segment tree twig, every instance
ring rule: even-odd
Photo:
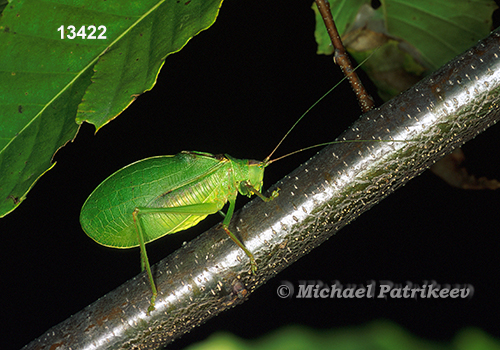
[[[334,62],[339,65],[342,71],[348,78],[350,84],[356,95],[359,104],[363,113],[366,113],[374,107],[374,101],[373,99],[366,90],[354,69],[344,47],[338,32],[331,13],[329,3],[325,0],[315,0],[316,4],[325,24],[335,50],[334,58]]]

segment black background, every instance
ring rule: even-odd
[[[248,1],[227,1],[223,5],[216,23],[208,30],[193,38],[182,51],[167,58],[155,88],[142,96],[114,121],[94,135],[93,126],[83,125],[75,141],[58,152],[55,158],[58,164],[40,180],[19,208],[0,221],[2,236],[1,272],[2,292],[2,348],[19,348],[137,274],[140,269],[138,249],[118,250],[103,247],[95,243],[84,234],[79,225],[79,211],[86,198],[98,184],[114,171],[136,160],[160,154],[175,154],[182,150],[197,150],[215,153],[228,153],[237,158],[263,159],[298,117],[342,77],[329,57],[317,56],[313,34],[314,18],[309,2],[267,2],[263,5]],[[470,326],[479,327],[496,337],[500,337],[498,292],[500,198],[495,191],[465,191],[450,187],[427,171],[392,195],[254,293],[246,303],[211,320],[174,343],[171,348],[180,348],[205,338],[216,331],[226,330],[246,338],[258,337],[283,325],[297,323],[317,328],[325,328],[362,325],[377,319],[390,319],[419,336],[434,340],[449,341],[460,329]],[[304,279],[339,280],[343,283],[364,283],[368,280],[388,279],[395,282],[435,280],[439,283],[470,283],[476,288],[472,300],[282,300],[275,295],[281,279],[295,283]],[[360,115],[353,93],[344,83],[308,115],[280,149],[280,155],[315,143],[332,140]],[[500,179],[499,126],[494,126],[464,147],[469,169],[478,175]],[[148,245],[150,260],[155,263],[221,219],[215,215],[191,230],[167,237]],[[267,167],[265,187],[275,183],[314,153],[305,152]]]

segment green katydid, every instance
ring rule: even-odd
[[[273,200],[279,193],[275,190],[268,198],[261,194],[263,183],[264,169],[273,162],[286,156],[270,160],[275,151],[296,125],[309,111],[346,78],[344,78],[307,110],[294,124],[267,158],[263,161],[234,159],[228,155],[214,155],[202,152],[184,151],[178,154],[147,158],[131,164],[115,172],[101,183],[91,194],[82,207],[80,218],[81,225],[86,234],[101,245],[116,248],[125,248],[140,247],[142,270],[146,270],[150,281],[153,294],[149,311],[153,310],[157,292],[147,256],[145,244],[161,237],[187,229],[196,225],[207,216],[221,211],[228,201],[229,206],[221,226],[234,242],[243,250],[250,260],[252,274],[256,273],[257,265],[252,254],[244,245],[228,228],[232,218],[238,193],[250,197],[255,194],[265,201]],[[319,146],[315,145],[305,149]]]

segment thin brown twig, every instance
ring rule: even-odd
[[[329,4],[327,0],[315,0],[316,4],[325,24],[328,33],[335,49],[334,62],[339,65],[342,71],[347,77],[350,84],[355,93],[363,113],[367,112],[374,107],[374,99],[369,95],[355,71],[346,52],[336,27],[331,13]]]

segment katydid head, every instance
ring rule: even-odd
[[[231,161],[232,166],[232,170],[234,173],[234,178],[237,179],[237,189],[240,194],[246,196],[250,197],[255,194],[255,191],[260,192],[263,186],[264,169],[265,167],[264,163],[259,161],[246,159],[237,159],[230,156],[226,154],[225,156]]]
[[[238,190],[239,190],[240,194],[250,197],[255,194],[254,191],[255,190],[260,192],[263,186],[264,170],[265,166],[263,162],[252,160],[248,160],[247,167],[246,181],[241,182]]]

